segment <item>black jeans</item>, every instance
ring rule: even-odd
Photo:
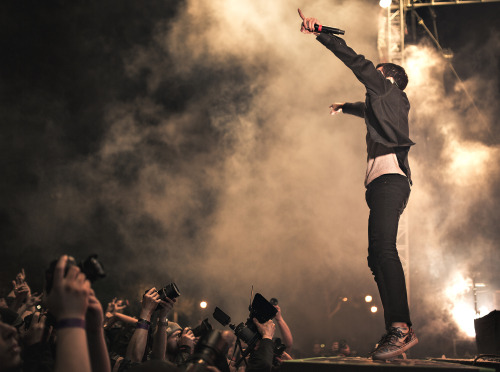
[[[384,310],[384,316],[387,330],[394,322],[404,322],[411,326],[404,273],[396,246],[398,226],[400,217],[406,206],[410,193],[410,187],[407,177],[396,174],[387,174],[379,177],[368,184],[365,196],[370,211],[368,227],[369,246],[368,251],[368,264],[375,278],[379,291]]]

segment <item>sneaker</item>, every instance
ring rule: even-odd
[[[382,360],[391,359],[401,354],[418,343],[418,340],[411,327],[406,334],[401,327],[393,327],[389,329],[388,333],[384,335],[377,345],[374,351],[371,354],[373,360]]]

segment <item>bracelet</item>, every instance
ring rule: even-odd
[[[81,328],[85,329],[86,327],[86,323],[84,319],[76,318],[64,318],[66,319],[61,319],[57,321],[55,327],[56,329],[71,328]]]
[[[149,325],[151,325],[151,322],[143,318],[139,318],[138,322],[139,321],[145,323]]]
[[[136,324],[136,328],[139,329],[149,330],[150,326],[149,322],[143,319],[139,319]]]

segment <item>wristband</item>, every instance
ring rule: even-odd
[[[150,322],[144,319],[139,319],[136,324],[136,328],[141,329],[149,330],[150,326]]]
[[[85,329],[86,327],[86,323],[84,319],[76,318],[64,318],[66,319],[61,319],[57,321],[55,327],[56,329],[71,328],[81,328]]]

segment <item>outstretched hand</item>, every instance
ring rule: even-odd
[[[334,103],[329,106],[330,110],[330,115],[335,115],[342,112],[343,105],[346,103]]]
[[[315,18],[306,18],[303,14],[299,7],[298,11],[299,15],[302,19],[301,30],[300,30],[302,33],[309,34],[319,35],[319,32],[315,32],[314,25],[316,24],[321,25],[319,21]]]

